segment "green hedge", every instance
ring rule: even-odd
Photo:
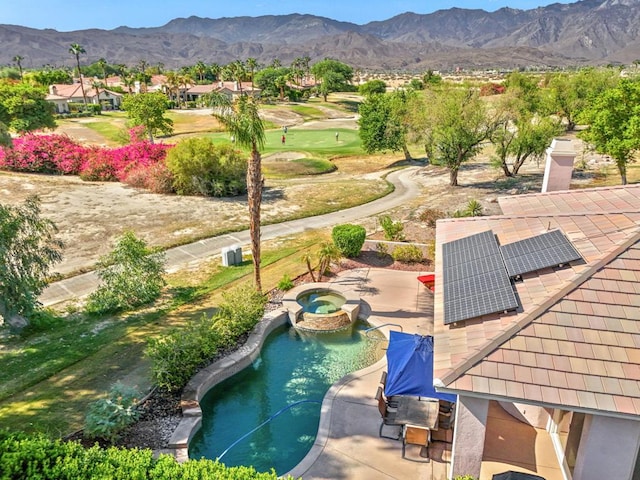
[[[205,479],[228,480],[275,480],[279,477],[273,471],[266,473],[259,473],[252,467],[227,467],[218,462],[207,460],[192,460],[179,464],[172,456],[162,455],[155,459],[151,450],[126,449],[113,447],[106,449],[95,446],[87,449],[77,442],[68,442],[48,439],[42,435],[30,436],[0,431],[0,480],[36,479],[41,480],[90,480],[94,479],[125,480],[141,480],[145,479],[162,480],[198,480]]]
[[[247,284],[225,293],[224,299],[215,315],[210,318],[204,316],[186,327],[174,330],[162,337],[150,339],[145,353],[152,361],[152,374],[154,385],[170,391],[180,391],[197,371],[211,362],[220,351],[235,346],[241,336],[251,331],[262,318],[267,297],[257,292],[253,285]]]
[[[332,231],[332,240],[344,256],[351,258],[357,257],[360,253],[364,244],[366,237],[366,231],[364,227],[358,225],[346,224],[335,226]]]

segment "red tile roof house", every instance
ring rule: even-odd
[[[60,109],[61,98],[66,99],[67,103],[84,103],[84,98],[82,92],[82,88],[78,82],[73,84],[57,84],[49,86],[49,95],[45,98],[56,105],[58,113],[65,113],[64,109]],[[122,98],[122,94],[108,90],[103,88],[99,89],[99,96],[97,91],[89,85],[85,84],[84,87],[85,96],[88,104],[96,104],[100,103],[116,109],[120,108]]]
[[[502,216],[447,219],[436,222],[436,280],[434,318],[434,382],[439,390],[459,394],[453,440],[451,478],[467,473],[483,480],[495,473],[496,458],[488,458],[488,446],[504,451],[498,465],[512,464],[514,468],[503,468],[537,473],[549,480],[640,479],[640,229],[640,184],[568,191],[573,158],[557,139],[548,152],[543,193],[499,198]],[[446,324],[444,273],[443,244],[480,232],[493,231],[500,246],[559,229],[584,259],[561,266],[548,267],[520,275],[522,280],[510,281],[519,304],[515,311],[492,313]],[[550,439],[547,457],[553,457],[549,468],[540,468],[542,454],[537,443],[508,432],[491,413],[499,404],[534,436],[541,433]],[[522,452],[530,460],[517,462],[509,452]],[[564,181],[566,190],[556,191]]]

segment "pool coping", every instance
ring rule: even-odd
[[[245,344],[229,355],[213,363],[201,370],[192,377],[183,391],[180,404],[183,416],[169,441],[168,449],[178,461],[189,461],[188,450],[190,441],[199,430],[202,422],[202,410],[199,402],[212,387],[242,370],[252,364],[260,354],[262,346],[268,335],[277,328],[289,322],[289,313],[284,307],[266,314],[250,334]],[[383,368],[387,358],[383,356],[379,361],[365,368],[344,376],[330,387],[322,401],[319,425],[314,443],[308,453],[293,469],[281,476],[299,478],[318,459],[328,442],[331,422],[332,405],[341,388],[354,379]],[[374,327],[380,327],[384,323],[375,321],[375,317],[370,316],[365,302],[359,316]],[[388,339],[387,328],[378,330]]]
[[[319,290],[324,289],[336,292],[345,298],[345,303],[339,308],[347,313],[352,324],[358,318],[361,299],[359,295],[351,289],[344,288],[335,283],[327,282],[311,282],[299,285],[287,291],[282,299],[282,306],[288,313],[291,324],[295,327],[300,313],[303,311],[303,307],[298,303],[297,298],[302,294],[308,291]]]

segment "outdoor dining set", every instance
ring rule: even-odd
[[[403,445],[402,450],[402,457],[406,459],[406,446],[409,444],[421,446],[420,456],[429,462],[429,446],[432,441],[436,440],[450,443],[452,435],[453,422],[455,411],[455,403],[434,398],[406,395],[397,395],[387,398],[384,393],[384,388],[387,374],[383,371],[381,383],[376,393],[376,399],[378,403],[378,409],[382,419],[379,431],[379,436],[398,440],[402,438]],[[396,436],[383,435],[384,426],[393,427],[400,430]]]
[[[379,431],[379,436],[398,440],[402,438],[402,457],[410,459],[406,455],[406,445],[421,445],[419,461],[429,461],[429,446],[433,440],[452,443],[457,396],[453,394],[438,392],[433,388],[433,336],[412,335],[392,330],[386,356],[388,373],[383,371],[375,397],[382,420]],[[394,436],[383,435],[384,427],[394,427],[398,433]]]

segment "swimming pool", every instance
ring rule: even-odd
[[[286,473],[301,461],[311,448],[317,433],[322,399],[332,384],[347,374],[373,364],[384,355],[382,335],[376,332],[364,333],[369,324],[359,321],[352,328],[338,332],[315,334],[301,332],[287,325],[275,329],[266,339],[259,358],[254,364],[212,388],[200,402],[203,413],[202,427],[194,437],[189,448],[189,458],[217,458],[224,453],[220,461],[229,466],[251,465],[259,471],[268,471],[273,467],[278,474]],[[229,449],[236,441],[282,409],[283,412]],[[315,403],[300,403],[286,410],[286,406],[308,400]]]

